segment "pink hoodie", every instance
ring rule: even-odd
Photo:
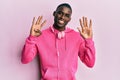
[[[68,28],[63,32],[60,33],[63,35],[58,35],[59,31],[58,31],[52,27],[51,27],[47,29],[42,31],[42,35],[38,36],[40,37],[29,36],[26,41],[24,48],[23,47],[22,60],[21,58],[22,63],[26,64],[27,63],[34,59],[37,53],[38,54],[40,58],[40,63],[41,67],[40,70],[42,75],[40,80],[75,80],[75,74],[77,69],[78,61],[78,56],[80,57],[81,61],[89,67],[93,67],[95,62],[95,54],[94,41],[93,43],[92,39],[86,39],[84,40],[81,36],[79,32],[75,32],[75,31],[69,28]]]

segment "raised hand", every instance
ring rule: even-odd
[[[79,26],[78,29],[83,38],[87,39],[88,38],[92,38],[93,36],[92,27],[92,23],[91,19],[88,26],[88,22],[87,17],[82,17],[84,18],[80,19],[80,23],[81,29]]]
[[[45,19],[42,23],[42,16],[39,16],[37,20],[35,22],[35,17],[33,18],[32,27],[31,25],[30,35],[32,36],[36,36],[37,37],[41,35],[41,28],[45,25],[46,21]]]

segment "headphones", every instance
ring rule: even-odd
[[[62,32],[58,32],[57,37],[58,35],[58,39],[60,39],[64,38],[65,34],[65,32],[63,30]]]
[[[56,31],[55,30],[52,26],[51,28],[52,32],[56,34],[57,34],[57,38],[60,39],[64,38],[65,34],[65,32],[63,31],[60,32]]]

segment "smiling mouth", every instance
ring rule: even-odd
[[[60,24],[64,24],[64,21],[62,20],[58,20],[59,25]]]

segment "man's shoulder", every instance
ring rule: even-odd
[[[42,33],[50,32],[50,27],[47,28],[42,30]]]

